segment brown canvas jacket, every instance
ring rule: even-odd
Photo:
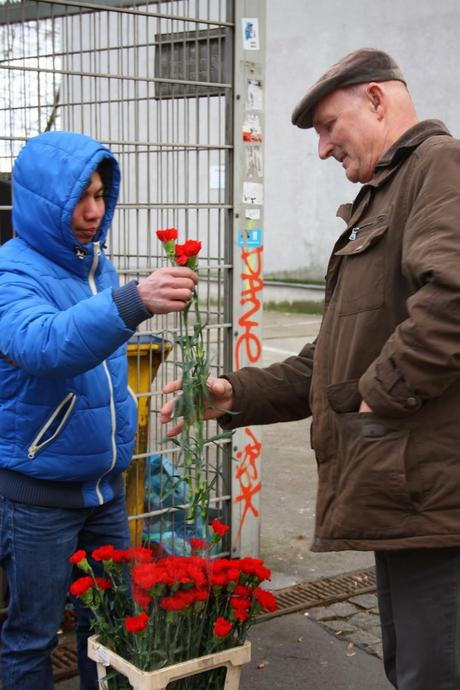
[[[354,203],[341,207],[338,213],[348,225],[334,247],[326,276],[326,310],[316,344],[306,346],[298,356],[264,370],[249,368],[227,375],[235,390],[235,408],[240,413],[226,420],[226,427],[298,419],[312,414],[312,445],[317,456],[319,479],[314,550],[427,548],[460,545],[460,144],[438,120],[426,120],[407,131],[379,161],[374,179],[361,189]],[[374,413],[358,413],[362,398],[372,407]]]

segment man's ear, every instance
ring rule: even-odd
[[[383,102],[384,104],[384,93],[382,88],[380,84],[376,82],[372,82],[368,84],[366,90],[366,94],[368,98],[372,111],[378,115],[380,120],[384,113]]]

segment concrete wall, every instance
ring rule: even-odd
[[[342,169],[335,160],[320,161],[317,155],[317,137],[313,130],[300,130],[290,124],[291,111],[312,83],[335,62],[348,52],[363,47],[380,48],[392,54],[405,75],[420,118],[435,117],[443,120],[455,136],[460,136],[460,1],[452,0],[323,0],[267,0],[267,42],[265,172],[265,273],[300,270],[314,277],[323,277],[330,250],[344,223],[334,217],[339,204],[353,199],[360,187],[346,180]]]

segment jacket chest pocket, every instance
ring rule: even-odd
[[[388,228],[388,220],[386,215],[367,220],[360,226],[350,229],[350,240],[346,246],[334,253],[343,258],[336,290],[338,302],[338,315],[347,315],[380,308],[384,301],[385,261],[385,238]]]

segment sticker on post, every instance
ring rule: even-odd
[[[243,184],[243,195],[242,200],[244,204],[257,205],[263,204],[263,183],[250,182],[246,181]]]
[[[246,208],[245,211],[245,216],[247,219],[254,220],[259,220],[260,218],[260,209],[256,208]]]
[[[248,110],[254,110],[263,111],[263,95],[262,84],[261,80],[255,79],[247,79],[247,101],[246,103]]]
[[[251,145],[246,147],[245,146],[246,158],[246,168],[248,177],[256,177],[260,178],[263,177],[263,158],[262,147],[258,145]]]
[[[242,18],[243,46],[243,50],[259,50],[259,33],[258,18]]]
[[[241,247],[253,248],[262,246],[262,228],[256,228],[254,229],[249,229],[243,230],[238,232],[238,245]]]
[[[260,119],[258,115],[254,113],[248,113],[245,118],[243,125],[242,133],[243,141],[247,143],[253,143],[258,144],[262,143],[263,137],[262,132],[262,128],[260,123]]]

